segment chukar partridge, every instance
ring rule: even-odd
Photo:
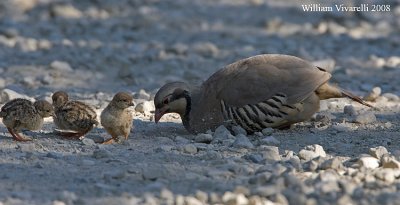
[[[38,130],[42,128],[44,120],[42,119],[44,118],[52,116],[54,113],[52,105],[48,102],[44,100],[40,100],[33,103],[29,100],[23,99],[18,98],[10,101],[4,105],[1,109],[0,115],[3,119],[4,124],[12,136],[14,140],[19,141],[29,141],[32,139],[23,138],[19,133],[23,130]]]
[[[55,124],[57,128],[61,129],[61,133],[62,137],[79,139],[83,138],[85,134],[92,130],[94,126],[98,125],[97,115],[94,109],[90,106],[82,102],[78,101],[69,101],[69,98],[66,92],[61,91],[57,91],[52,95],[52,99],[55,112],[55,116],[53,118]]]
[[[155,109],[155,121],[158,122],[165,113],[178,113],[182,119],[183,124],[188,131],[196,133],[205,131],[209,129],[214,129],[220,125],[238,125],[244,128],[249,133],[256,132],[268,127],[282,129],[288,127],[292,124],[310,119],[313,114],[319,110],[319,101],[325,99],[347,97],[364,105],[373,107],[345,90],[327,84],[332,75],[322,68],[314,66],[308,62],[297,57],[277,54],[265,54],[243,59],[226,66],[215,73],[199,87],[195,88],[181,82],[168,83],[159,89],[154,99]]]
[[[101,121],[101,125],[105,128],[105,130],[113,137],[103,142],[103,144],[109,144],[116,140],[118,136],[124,136],[127,140],[132,126],[132,122],[133,118],[131,112],[127,109],[131,106],[134,106],[133,99],[132,95],[128,93],[124,92],[119,92],[114,96],[112,100],[109,104],[102,112],[100,117]]]

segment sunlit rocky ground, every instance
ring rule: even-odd
[[[390,5],[390,12],[304,12],[301,7],[303,1],[253,0],[55,0],[1,0],[0,5],[0,105],[16,97],[50,100],[51,93],[61,89],[67,91],[72,98],[92,104],[100,113],[117,91],[128,91],[134,93],[136,105],[134,127],[128,141],[106,146],[95,143],[109,137],[99,125],[82,141],[64,140],[52,133],[54,127],[48,118],[41,132],[25,132],[35,140],[27,143],[15,143],[1,123],[0,128],[0,204],[180,204],[194,205],[201,204],[308,204],[398,204],[400,200],[400,130],[400,80],[400,1],[307,1],[311,3],[357,5],[361,3]],[[321,102],[321,112],[310,121],[298,124],[292,129],[283,131],[268,129],[247,137],[239,128],[231,133],[223,127],[211,132],[195,136],[187,133],[176,115],[168,115],[157,126],[153,121],[151,100],[158,88],[167,82],[178,80],[199,84],[222,66],[243,58],[262,53],[279,53],[295,55],[310,61],[327,65],[333,76],[332,82],[361,96],[367,96],[376,109],[370,109],[344,99]]]

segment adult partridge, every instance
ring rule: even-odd
[[[42,128],[44,120],[42,119],[44,118],[52,116],[54,113],[52,105],[48,102],[44,100],[40,100],[33,103],[29,100],[23,99],[18,98],[10,101],[4,105],[1,109],[0,115],[3,119],[4,124],[12,136],[14,140],[19,141],[28,141],[32,140],[25,138],[19,134],[23,130],[38,130]]]
[[[92,107],[85,103],[78,101],[69,101],[68,93],[61,91],[57,91],[52,95],[52,99],[55,112],[55,116],[53,118],[55,124],[57,128],[61,129],[61,135],[67,138],[82,139],[86,133],[93,129],[94,126],[98,125],[97,116],[96,112]]]
[[[127,140],[132,126],[132,120],[133,118],[131,113],[128,108],[131,106],[134,106],[133,99],[132,95],[128,93],[124,92],[119,92],[114,96],[112,100],[109,104],[102,112],[100,117],[101,121],[101,125],[105,128],[105,130],[113,137],[103,142],[103,144],[109,144],[116,140],[118,136],[124,136]]]
[[[154,99],[155,109],[155,121],[158,122],[165,113],[178,113],[182,119],[184,127],[192,133],[204,132],[209,129],[214,129],[221,125],[238,125],[244,128],[247,132],[252,133],[268,127],[282,129],[288,127],[292,124],[310,119],[313,114],[319,110],[319,101],[325,99],[347,97],[364,105],[373,107],[351,93],[327,84],[332,75],[325,70],[297,57],[277,54],[264,54],[240,60],[224,67],[215,73],[199,87],[192,87],[182,82],[169,83],[160,88]]]

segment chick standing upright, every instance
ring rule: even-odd
[[[55,124],[58,128],[62,130],[61,135],[67,138],[75,138],[79,139],[83,138],[85,134],[92,130],[95,125],[98,125],[97,115],[94,109],[90,106],[82,102],[78,101],[69,101],[69,98],[66,92],[61,91],[53,93],[52,98],[53,104],[55,111],[55,115],[53,118]],[[72,131],[74,132],[67,132]]]
[[[103,142],[103,144],[110,144],[117,139],[118,136],[124,136],[127,140],[132,126],[132,121],[133,117],[128,108],[131,106],[134,106],[133,99],[132,95],[126,92],[119,92],[114,96],[112,100],[109,104],[102,112],[100,117],[101,119],[101,124],[104,128],[104,129],[113,137]]]
[[[3,119],[4,124],[12,136],[14,140],[19,141],[30,141],[31,139],[24,138],[19,134],[23,129],[30,130],[38,130],[42,128],[44,120],[42,119],[44,118],[52,116],[54,113],[52,105],[48,102],[44,100],[40,100],[33,103],[29,100],[17,98],[6,103],[1,109],[0,115]]]

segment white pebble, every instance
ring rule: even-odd
[[[378,159],[374,157],[365,156],[360,158],[359,159],[357,163],[362,167],[369,169],[374,169],[379,167],[379,161]]]

